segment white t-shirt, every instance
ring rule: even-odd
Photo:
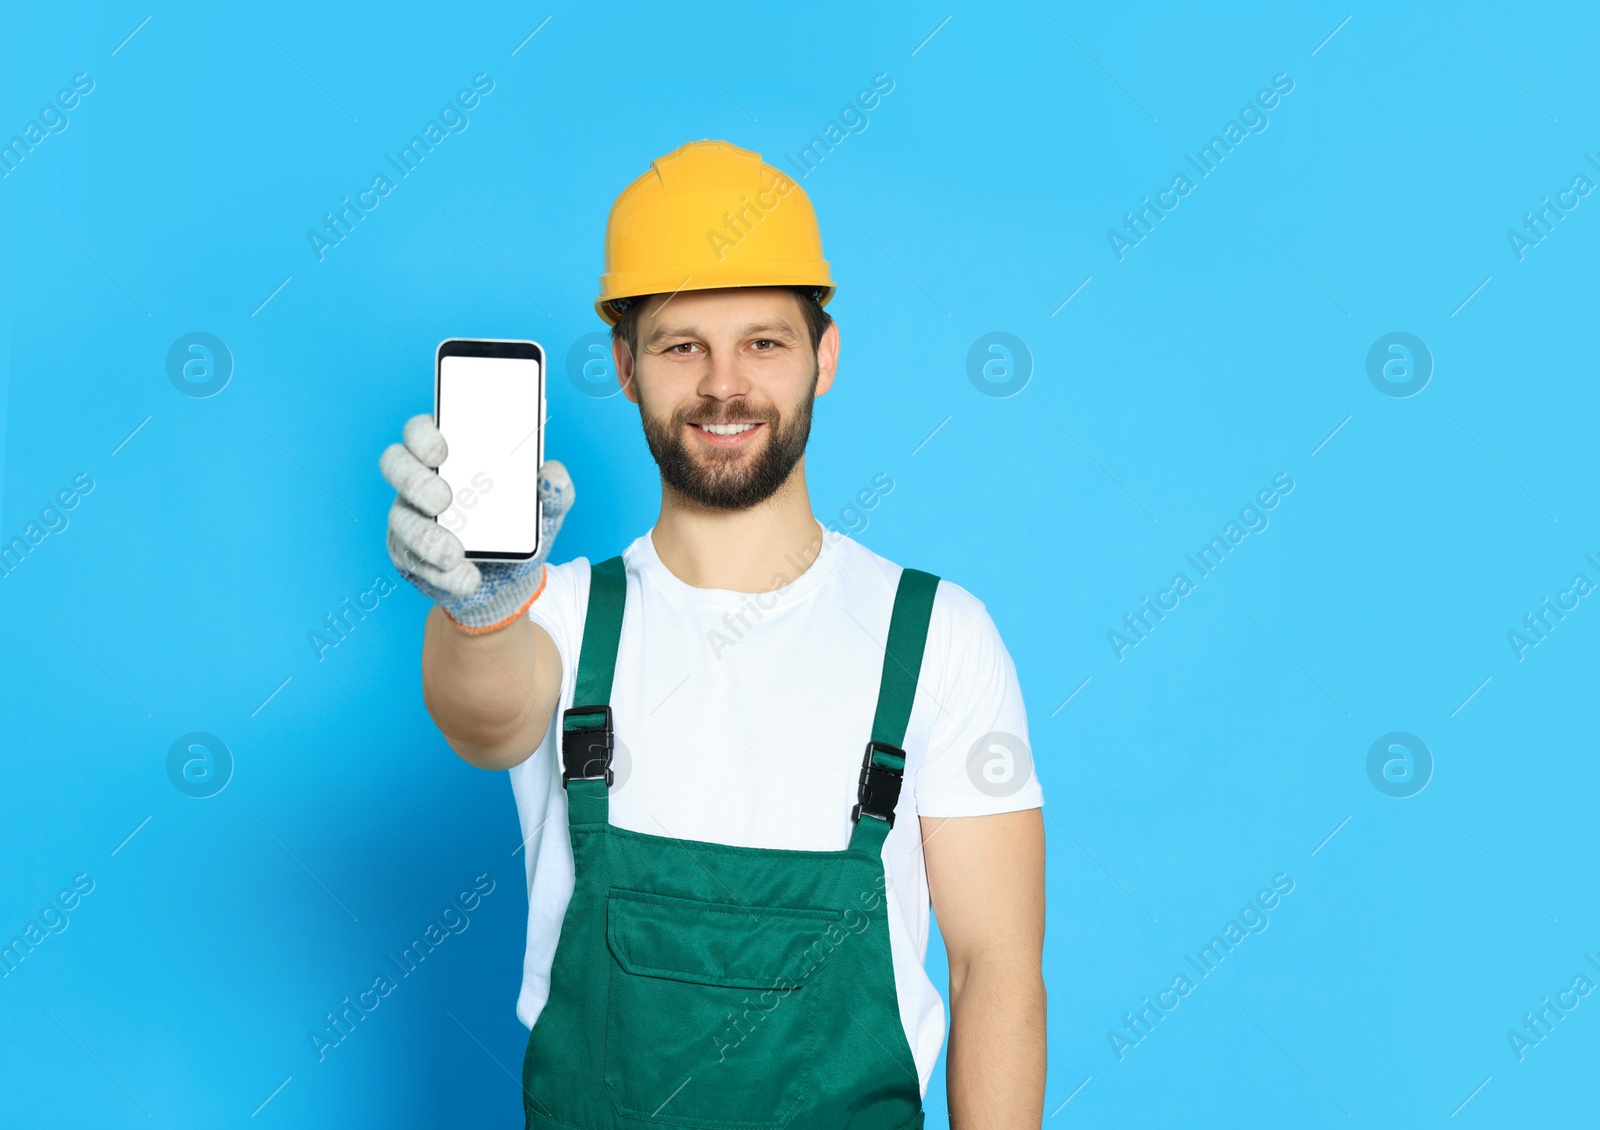
[[[827,531],[818,558],[789,585],[760,595],[689,586],[665,568],[647,532],[626,549],[627,597],[611,701],[617,745],[608,819],[620,827],[648,834],[760,848],[835,851],[847,847],[865,743],[870,736],[891,610],[901,568],[844,535]],[[924,970],[931,908],[917,816],[962,817],[1041,807],[1042,795],[1027,750],[1027,719],[1013,663],[983,605],[958,585],[942,580],[936,594],[918,688],[904,745],[908,759],[894,826],[883,845],[890,940],[900,1017],[925,1091],[946,1032],[943,1002]],[[560,765],[558,713],[536,754],[509,771],[525,842],[530,918],[518,1017],[531,1029],[548,997],[550,968],[575,878]],[[564,664],[561,709],[571,707],[589,592],[589,562],[581,558],[547,569],[546,587],[528,613],[555,641]]]

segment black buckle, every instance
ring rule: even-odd
[[[562,782],[564,787],[572,780],[604,780],[609,789],[613,780],[611,765],[614,748],[614,741],[611,710],[608,705],[574,706],[563,712],[562,752],[563,762]],[[568,728],[566,719],[575,715],[600,715],[604,718],[600,725]]]
[[[858,788],[858,801],[851,813],[852,822],[858,822],[863,815],[884,821],[892,828],[894,821],[894,811],[899,799],[904,772],[905,754],[903,749],[882,742],[868,741]],[[875,763],[875,754],[882,752],[898,759],[899,767],[893,768]]]

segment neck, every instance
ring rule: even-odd
[[[683,582],[697,588],[727,589],[739,592],[767,592],[791,583],[814,562],[822,546],[822,530],[811,511],[802,458],[778,492],[756,507],[734,511],[711,509],[690,500],[664,484],[661,509],[651,538],[664,565]]]

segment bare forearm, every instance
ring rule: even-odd
[[[534,751],[548,726],[560,687],[559,659],[548,639],[528,619],[519,619],[501,630],[472,636],[450,623],[441,608],[432,609],[425,624],[422,666],[424,700],[433,719],[453,749],[467,762],[483,769],[504,769],[520,763]]]
[[[1042,1124],[1046,1067],[1046,993],[1037,962],[982,960],[963,970],[952,969],[951,990],[952,1019],[947,1058],[947,1083],[952,1130],[1036,1130]]]

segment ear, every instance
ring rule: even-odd
[[[820,396],[827,392],[833,382],[839,360],[840,340],[838,324],[836,321],[829,324],[818,344],[817,351],[817,362],[818,374],[815,395]]]
[[[639,399],[634,384],[634,358],[624,339],[617,337],[612,342],[614,364],[619,385],[624,396],[630,401],[637,404]]]

